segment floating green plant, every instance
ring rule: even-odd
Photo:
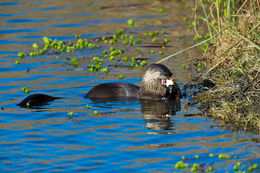
[[[202,65],[199,61],[197,64],[197,71],[200,72],[202,67]]]
[[[18,53],[19,60],[20,59],[21,59],[25,58],[26,54],[23,52],[22,52]]]
[[[164,8],[160,8],[157,10],[161,13],[164,13],[165,11],[165,9]]]
[[[21,63],[17,60],[16,62],[15,60],[15,64],[18,65]]]
[[[33,43],[32,46],[35,51],[38,51],[39,47],[37,43]]]
[[[129,27],[133,27],[135,22],[134,21],[133,19],[131,19],[127,20],[127,22]]]
[[[220,154],[218,158],[221,160],[223,160],[226,159],[224,160],[229,159],[230,156],[226,154]]]
[[[159,51],[159,55],[163,55],[164,54],[163,51]]]
[[[109,73],[109,69],[106,67],[102,69],[102,72],[107,73],[105,74]]]
[[[191,169],[191,172],[196,173],[198,168],[199,168],[200,165],[196,163],[194,163]]]
[[[78,67],[79,63],[80,63],[76,58],[72,58],[71,61],[71,62],[73,66],[74,67]]]
[[[124,80],[124,76],[122,74],[117,77],[122,80],[123,78]]]
[[[184,169],[189,166],[187,165],[189,164],[187,164],[182,161],[180,161],[176,163],[175,166],[176,169]]]
[[[67,114],[71,117],[75,114],[72,112],[70,112]]]

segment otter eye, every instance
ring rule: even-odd
[[[167,77],[171,77],[171,74],[170,74],[166,72],[162,74]]]

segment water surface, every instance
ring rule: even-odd
[[[125,74],[124,82],[139,84],[144,69],[131,68],[126,66],[114,67],[110,64],[111,72],[107,75],[100,73],[89,73],[87,66],[93,56],[100,56],[103,50],[108,49],[109,45],[103,44],[98,48],[59,54],[60,60],[56,59],[56,54],[46,54],[40,57],[22,59],[20,66],[13,63],[18,60],[17,53],[32,51],[31,44],[37,42],[40,46],[44,36],[64,41],[75,40],[75,34],[81,34],[83,38],[94,40],[103,36],[112,36],[117,29],[125,29],[126,33],[138,35],[148,32],[158,30],[167,32],[162,36],[171,40],[164,50],[164,56],[158,56],[158,49],[154,47],[155,55],[150,54],[151,47],[142,47],[141,52],[137,54],[135,46],[129,49],[128,56],[147,57],[149,63],[155,62],[166,56],[192,44],[192,32],[188,32],[187,25],[182,18],[191,12],[184,8],[185,4],[175,1],[107,1],[103,0],[95,1],[91,4],[83,0],[65,1],[29,1],[1,1],[0,6],[0,106],[0,154],[0,172],[134,172],[172,172],[177,171],[174,167],[183,155],[187,164],[200,163],[202,171],[212,165],[216,172],[232,171],[235,163],[241,160],[242,164],[241,170],[246,170],[248,166],[260,162],[260,136],[249,132],[233,130],[219,126],[219,122],[211,120],[202,114],[197,106],[185,106],[192,101],[190,95],[199,91],[195,88],[189,89],[186,96],[178,102],[169,105],[161,102],[130,100],[122,100],[102,102],[95,102],[82,97],[95,85],[101,83],[123,81],[118,79],[119,74]],[[164,62],[173,72],[183,92],[185,83],[193,77],[191,58],[199,55],[195,52],[183,54]],[[64,98],[55,101],[38,109],[24,109],[15,105],[27,96],[20,88],[27,87],[31,89],[31,93],[46,93]],[[74,57],[80,59],[81,55],[85,57],[76,69],[70,64],[64,65],[63,61]],[[228,154],[232,157],[226,161],[217,159],[220,153]],[[136,26],[132,28],[128,27],[127,22],[130,18],[135,20]],[[158,7],[164,7],[165,13],[158,13]],[[189,70],[183,68],[182,64],[187,64]],[[68,116],[68,112],[75,112],[72,117]],[[216,155],[209,158],[210,152]],[[193,157],[199,155],[198,160]],[[93,113],[98,110],[98,114]],[[184,171],[189,172],[189,168]]]

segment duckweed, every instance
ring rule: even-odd
[[[200,72],[202,67],[202,65],[199,61],[197,64],[197,71]]]
[[[75,114],[72,112],[70,112],[67,114],[71,117]]]
[[[225,154],[220,154],[219,157],[220,160],[224,160],[225,158],[225,160],[229,159],[229,155]]]
[[[35,51],[36,51],[40,48],[39,47],[37,43],[33,43],[32,46]]]
[[[26,94],[30,94],[30,89],[25,89],[25,91],[24,91]]]
[[[182,161],[180,161],[176,163],[175,166],[176,169],[184,169],[189,166],[187,165],[189,164],[186,164]]]
[[[211,172],[215,169],[211,166],[205,170],[207,171],[205,172]]]
[[[165,9],[164,8],[160,8],[157,10],[161,13],[164,13],[165,11]]]
[[[28,88],[23,87],[22,89],[21,87],[21,91],[26,92],[24,93],[28,94],[30,93],[30,89]]]
[[[197,173],[197,169],[198,169],[200,165],[196,163],[194,163],[192,169],[191,167],[191,172],[195,173],[196,171]]]
[[[17,60],[16,62],[15,60],[15,64],[18,65],[21,63]]]
[[[153,38],[152,40],[153,42],[157,42],[157,38]]]
[[[30,52],[29,56],[32,57],[36,57],[37,55],[37,53],[35,52]]]
[[[30,107],[30,103],[28,101],[26,104],[26,107]]]
[[[105,74],[109,73],[109,69],[106,67],[102,69],[102,72],[107,73]]]
[[[25,58],[26,54],[22,52],[20,52],[19,54],[18,52],[18,57],[21,59]]]
[[[140,64],[141,67],[143,67],[147,65],[147,61],[145,60],[143,60]]]
[[[112,45],[115,44],[115,40],[110,40],[110,42],[108,42]]]
[[[253,167],[253,169],[258,169],[258,164],[254,164]]]
[[[165,38],[164,41],[165,45],[166,44],[170,41],[169,40]]]
[[[128,57],[124,57],[122,58],[123,62],[127,62],[129,60]]]
[[[97,111],[92,112],[96,115],[100,112]]]
[[[76,58],[72,58],[71,61],[71,62],[73,66],[74,67],[78,67],[79,63],[79,62]]]
[[[119,75],[118,78],[122,80],[123,78],[124,80],[124,76],[123,75]]]
[[[31,57],[41,56],[42,55],[49,51],[54,52],[54,54],[59,53],[70,53],[76,50],[79,50],[87,48],[92,49],[100,47],[95,43],[101,40],[112,45],[108,50],[102,50],[102,57],[108,57],[110,61],[115,61],[116,57],[126,52],[124,51],[130,49],[116,49],[117,44],[121,43],[125,46],[132,46],[138,43],[143,43],[143,37],[135,37],[137,35],[124,33],[124,30],[120,29],[117,29],[111,40],[107,40],[112,36],[103,36],[99,39],[97,37],[96,42],[92,42],[87,39],[83,38],[79,33],[75,35],[76,39],[75,41],[71,40],[67,42],[60,41],[58,40],[45,37],[42,39],[44,44],[42,48],[36,43],[33,43],[32,46],[35,52],[30,52],[29,55]],[[102,67],[103,65],[103,59],[99,57],[93,57],[90,65],[89,63],[87,67],[89,72],[102,72],[107,74],[110,70],[106,67]],[[125,63],[128,62],[131,67],[139,68],[143,68],[147,65],[147,61],[135,60],[137,59],[133,56],[130,62],[128,57],[125,56],[117,60]],[[72,65],[73,67],[77,67],[81,64],[81,60],[85,57],[81,56],[81,59],[74,58],[70,58],[70,63],[66,62],[66,59],[63,60],[64,65]],[[165,31],[160,32],[158,31],[152,31],[144,33],[144,37],[149,36],[156,43],[158,39],[156,36],[160,33],[165,33]],[[27,55],[21,51],[17,56],[21,59]],[[129,18],[128,22],[129,26],[134,26],[134,20]],[[162,42],[166,44],[170,41],[166,38],[164,38]],[[140,47],[136,48],[138,52],[142,51]],[[56,60],[59,60],[61,58],[58,56],[56,56]],[[151,50],[151,54],[155,54],[154,50]],[[20,62],[16,60],[15,64],[19,64]],[[162,50],[158,54],[163,55]],[[166,48],[163,44],[162,48]],[[134,50],[133,48],[129,50]],[[148,39],[150,38],[145,38]]]
[[[129,19],[127,22],[129,27],[133,27],[134,25],[134,20],[133,19]]]

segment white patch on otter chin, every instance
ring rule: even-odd
[[[173,80],[166,80],[166,85],[167,87],[174,84]]]

